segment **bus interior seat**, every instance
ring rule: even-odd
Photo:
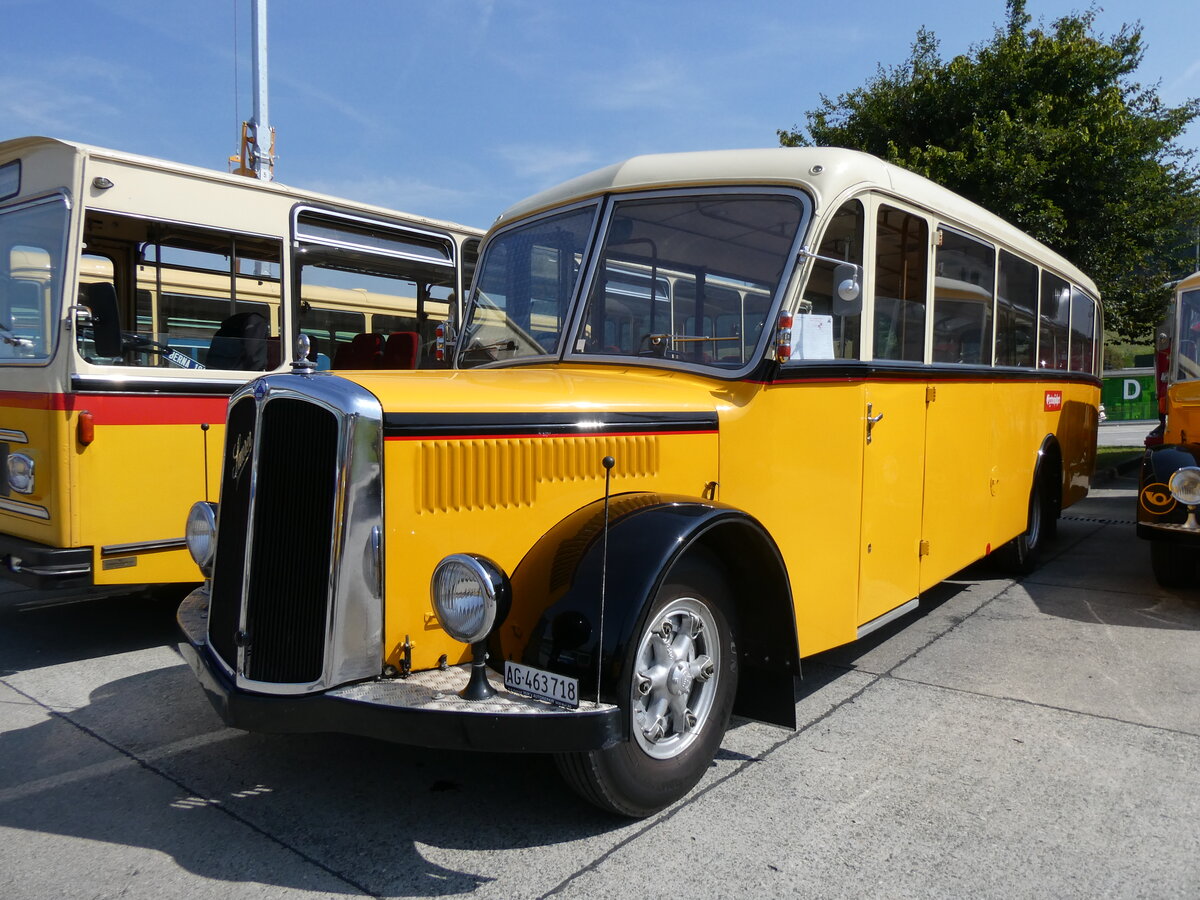
[[[383,336],[377,333],[369,332],[356,334],[349,343],[338,345],[335,355],[333,369],[371,369],[380,367],[383,359]]]
[[[416,369],[418,365],[420,340],[417,332],[406,331],[402,332],[392,332],[387,338],[383,351],[382,366],[389,369]]]
[[[266,368],[268,371],[273,370],[279,366],[281,361],[281,338],[278,336],[269,336],[266,340]]]
[[[268,356],[268,323],[261,314],[254,312],[242,312],[230,316],[223,320],[212,340],[205,361],[206,368],[262,371],[266,369]]]
[[[119,357],[123,351],[123,345],[115,286],[109,282],[96,282],[80,286],[80,303],[89,310],[92,322],[92,333],[96,356],[107,358]]]

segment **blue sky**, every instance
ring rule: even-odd
[[[947,58],[989,37],[1005,15],[1003,0],[973,0],[948,7],[943,0],[845,0],[835,3],[766,0],[663,2],[547,0],[269,0],[270,119],[277,131],[277,179],[292,185],[485,228],[505,207],[552,184],[638,153],[777,145],[776,129],[800,126],[822,93],[833,96],[862,85],[877,69],[904,60],[919,26],[933,29]],[[0,138],[44,134],[219,169],[236,150],[239,122],[251,115],[250,0],[0,0]],[[1096,30],[1110,36],[1123,24],[1141,21],[1148,50],[1137,78],[1173,105],[1200,94],[1196,0],[1109,0],[1099,9]],[[1069,0],[1028,0],[1028,13],[1045,23],[1087,5]],[[1192,126],[1183,144],[1200,148],[1200,128]]]

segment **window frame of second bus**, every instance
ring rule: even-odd
[[[423,266],[435,268],[443,267],[450,276],[448,280],[452,300],[448,303],[447,321],[453,322],[462,306],[462,274],[459,262],[462,251],[460,240],[452,231],[385,216],[373,216],[363,211],[299,201],[290,209],[289,274],[288,281],[292,296],[286,303],[288,320],[286,333],[290,345],[280,361],[286,363],[302,330],[303,282],[303,251],[306,246],[324,248],[328,252],[342,251],[369,259],[388,260],[416,270]],[[346,235],[352,234],[355,227],[394,234],[399,244],[405,235],[427,243],[440,245],[449,251],[442,259],[373,246],[369,243],[337,238],[304,230],[302,220],[306,215],[335,231],[340,223],[347,226]],[[335,366],[337,344],[328,348],[318,347],[318,353],[328,356],[331,368]],[[367,273],[373,277],[392,277],[386,265],[379,265],[379,272]],[[387,308],[370,311],[398,316],[399,310]],[[336,266],[314,263],[313,267],[336,271]],[[417,279],[406,273],[402,278],[420,286]],[[421,338],[419,313],[418,308],[414,312]],[[367,324],[364,310],[364,329]],[[418,307],[422,304],[418,295]]]

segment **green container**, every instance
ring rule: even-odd
[[[1153,420],[1158,418],[1158,411],[1155,375],[1153,369],[1140,368],[1105,372],[1103,377],[1101,399],[1109,421]]]

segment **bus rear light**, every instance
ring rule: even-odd
[[[786,311],[781,311],[779,315],[776,336],[776,360],[781,363],[787,362],[790,358],[792,351],[792,341],[793,313]]]
[[[89,411],[86,410],[80,413],[77,424],[77,433],[78,441],[85,446],[91,444],[94,440],[94,415]]]

